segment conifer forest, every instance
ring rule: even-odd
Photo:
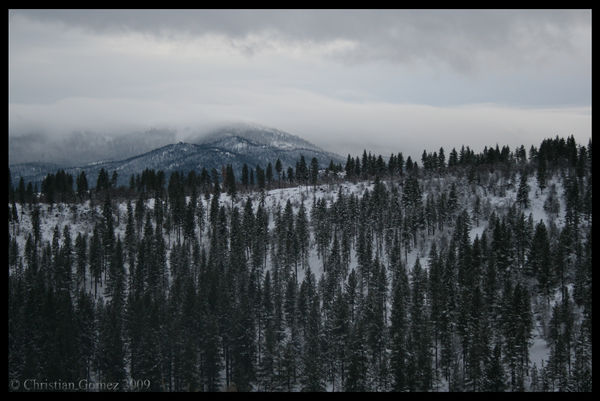
[[[129,185],[117,186],[118,171],[102,171],[93,182],[83,173],[72,175],[60,169],[38,184],[9,178],[8,227],[8,363],[9,391],[39,391],[294,392],[298,391],[367,392],[555,392],[592,390],[592,144],[556,136],[530,148],[493,145],[478,153],[466,146],[424,152],[418,161],[399,153],[348,155],[346,162],[325,166],[303,157],[288,167],[278,159],[263,165],[170,173],[148,169],[128,177]]]

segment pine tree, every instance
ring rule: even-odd
[[[445,169],[445,155],[443,147],[440,147],[438,155],[438,168],[441,172],[442,171]]]
[[[266,181],[270,189],[271,185],[273,178],[273,167],[271,163],[272,162],[269,162],[266,169],[265,175]]]
[[[106,273],[109,266],[111,257],[114,250],[115,242],[114,229],[112,205],[108,192],[103,207],[103,218],[101,228],[100,227],[102,236],[101,240],[102,244],[102,253],[101,263],[102,267],[101,268],[108,286],[112,285],[109,280],[106,280]]]
[[[303,155],[301,155],[300,158],[299,162],[297,162],[295,176],[297,180],[305,184],[308,181],[309,177],[309,172],[308,167],[306,163],[306,161]]]
[[[548,362],[548,367],[550,371],[553,387],[557,387],[559,391],[568,391],[569,372],[572,364],[571,355],[571,349],[574,335],[573,330],[574,321],[573,308],[568,291],[566,291],[561,302],[555,304],[552,310],[552,316],[549,325],[549,338],[548,344],[550,348],[550,358]]]
[[[31,217],[32,230],[34,235],[34,242],[36,246],[41,243],[40,242],[41,237],[40,216],[40,210],[39,206],[36,205],[33,210]]]
[[[343,389],[345,385],[347,371],[346,362],[346,357],[347,353],[346,346],[349,336],[350,325],[350,320],[348,305],[345,293],[340,288],[336,293],[332,309],[331,345],[332,349],[333,376],[332,385],[335,392],[335,379],[338,375],[340,379],[339,389]]]
[[[233,373],[232,378],[238,391],[250,391],[252,383],[255,379],[254,363],[253,362],[255,353],[254,344],[254,325],[247,292],[245,288],[239,296],[239,303],[236,308],[234,319],[232,350],[232,369]]]
[[[367,374],[368,362],[366,352],[364,326],[362,319],[358,318],[351,329],[350,334],[347,353],[348,361],[348,372],[345,384],[344,391],[351,392],[361,392],[368,391],[367,380]]]
[[[313,392],[324,391],[325,388],[323,379],[324,375],[321,356],[321,328],[320,315],[319,298],[315,291],[312,299],[308,300],[309,304],[306,331],[305,335],[306,347],[303,359],[303,369],[301,382],[303,391]],[[305,282],[312,283],[312,273],[308,271]],[[310,292],[314,292],[313,288]]]
[[[485,359],[489,351],[489,345],[487,339],[488,336],[486,322],[484,316],[482,295],[479,286],[476,286],[472,295],[470,309],[468,317],[468,329],[470,336],[468,345],[467,360],[463,362],[467,364],[467,387],[474,391],[481,391],[484,386],[484,372],[483,370]]]
[[[537,170],[537,179],[538,185],[541,191],[543,191],[546,187],[546,159],[544,154],[537,153],[537,157],[538,161]],[[530,151],[530,155],[532,154]]]
[[[248,167],[246,163],[244,163],[242,167],[241,178],[241,182],[244,188],[248,188],[249,182],[249,172]]]
[[[97,288],[98,284],[101,280],[102,266],[102,245],[101,238],[100,229],[97,224],[94,228],[93,234],[90,240],[89,253],[89,260],[90,272],[92,277],[94,281],[94,297],[98,296],[97,295]]]
[[[95,308],[93,299],[86,290],[80,290],[77,295],[76,306],[76,323],[78,336],[76,342],[78,350],[78,355],[80,356],[79,371],[78,377],[91,381],[91,375],[92,371],[93,359],[96,349],[96,333]]]
[[[144,222],[145,210],[145,204],[143,194],[141,191],[136,201],[134,214],[138,236],[138,241],[141,234],[142,227]]]
[[[527,183],[527,176],[524,171],[521,174],[519,187],[517,193],[517,201],[523,209],[529,207],[529,187]]]
[[[65,224],[63,231],[63,244],[60,250],[60,266],[57,266],[57,288],[61,291],[65,292],[70,298],[72,289],[72,277],[73,255],[73,246],[70,233],[69,226]]]
[[[311,184],[316,187],[318,177],[319,169],[319,163],[316,157],[311,158],[310,174]]]
[[[300,259],[302,269],[306,269],[308,266],[308,259],[310,247],[310,241],[309,224],[308,219],[304,205],[304,203],[301,203],[298,213],[296,217],[295,228],[295,236],[298,248],[298,252]]]
[[[196,206],[197,202],[195,190],[194,188],[193,194],[190,198],[189,202],[185,209],[185,217],[183,225],[184,231],[184,241],[190,246],[195,238],[196,217]]]
[[[130,201],[128,201],[127,206],[127,213],[125,233],[124,244],[126,255],[126,259],[129,263],[130,271],[133,267],[135,262],[135,254],[137,246],[137,237],[135,228],[134,219],[133,209]]]
[[[393,391],[407,391],[409,384],[407,381],[407,368],[406,359],[408,352],[407,336],[408,332],[408,320],[407,316],[408,306],[406,302],[406,290],[408,283],[404,281],[403,275],[398,275],[393,283],[393,290],[391,310],[390,345],[391,350],[390,363],[390,368],[392,376],[392,387]]]
[[[256,178],[257,184],[259,189],[265,189],[265,172],[258,164],[256,167]]]
[[[551,270],[550,249],[546,227],[542,220],[536,226],[528,257],[528,272],[537,278],[539,291],[548,298],[550,295],[550,291],[553,285],[553,275]]]
[[[577,337],[574,348],[575,360],[571,372],[569,384],[569,391],[582,392],[592,392],[592,368],[591,364],[592,358],[592,347],[586,337],[585,331],[582,327]]]
[[[443,263],[438,256],[436,242],[433,242],[430,250],[429,260],[428,295],[430,301],[430,306],[434,352],[435,368],[434,372],[437,374],[439,364],[438,353],[438,343],[442,326],[442,312],[444,308],[442,295],[443,291],[443,272],[444,268]]]
[[[424,273],[417,257],[412,272],[412,278],[410,316],[409,341],[409,346],[411,350],[408,360],[408,369],[410,372],[413,380],[409,380],[409,389],[420,391],[428,391],[431,387],[432,374],[431,369],[431,355],[430,351],[431,341],[429,323],[429,317],[427,312],[426,297],[426,290],[427,286],[426,273]]]
[[[282,180],[281,174],[283,169],[282,164],[280,159],[278,158],[275,164],[275,169],[278,175],[279,186],[281,186],[281,178]]]
[[[506,388],[504,368],[502,364],[501,347],[499,343],[496,343],[493,350],[492,355],[488,359],[486,364],[485,377],[483,391],[494,392],[503,392]]]
[[[124,299],[125,292],[124,277],[125,274],[123,264],[122,246],[120,238],[117,241],[110,266],[109,282],[112,283],[110,289],[110,299],[104,308],[99,309],[99,318],[100,322],[99,333],[99,342],[98,363],[102,380],[106,382],[119,383],[119,389],[125,388],[125,358],[124,360],[125,349],[123,327]]]
[[[233,203],[235,198],[237,194],[235,179],[235,177],[233,169],[231,165],[227,165],[226,176],[226,181],[225,185],[227,189],[227,194],[231,196],[232,202],[232,206],[233,208]]]
[[[264,333],[260,346],[264,351],[257,370],[257,377],[259,384],[258,390],[272,391],[276,389],[275,382],[276,356],[277,358],[276,349],[277,345],[276,330],[274,318],[274,309],[272,296],[270,272],[268,270],[265,275],[261,303],[261,316],[264,323]]]

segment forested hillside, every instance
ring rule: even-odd
[[[166,183],[163,172],[151,170],[132,176],[128,187],[118,187],[113,172],[102,170],[92,191],[84,174],[73,177],[61,170],[47,176],[40,191],[9,179],[9,381],[63,382],[57,389],[69,389],[69,383],[115,383],[121,391],[592,391],[592,142],[577,145],[572,137],[546,139],[536,148],[489,147],[477,154],[468,147],[424,153],[418,162],[401,154],[348,156],[345,165],[320,166],[316,159],[282,170],[280,161],[242,170],[240,178],[229,165],[221,170],[172,173]]]

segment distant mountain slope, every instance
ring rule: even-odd
[[[283,150],[302,149],[310,149],[318,151],[323,151],[323,150],[298,136],[273,128],[261,126],[256,124],[241,123],[237,123],[215,129],[195,141],[190,142],[201,144],[206,143],[218,143],[224,146],[233,139],[237,138],[241,138],[258,145],[265,145]]]
[[[243,125],[237,125],[230,127],[224,127],[201,138],[197,138],[197,143],[187,143],[181,142],[164,146],[139,155],[122,160],[98,162],[76,167],[65,168],[66,172],[75,175],[85,170],[90,185],[94,187],[99,170],[103,168],[110,172],[118,171],[118,185],[127,185],[131,175],[140,173],[146,168],[164,171],[167,177],[173,172],[182,171],[186,173],[191,170],[200,171],[203,167],[210,171],[214,167],[219,173],[224,165],[231,164],[239,177],[244,162],[253,169],[258,165],[265,169],[269,162],[274,163],[279,157],[285,170],[289,166],[295,167],[296,163],[303,155],[308,165],[313,157],[317,158],[321,167],[326,168],[332,159],[336,164],[345,160],[340,156],[323,150],[299,137],[274,129]],[[31,163],[10,166],[14,182],[22,175],[26,182],[40,182],[49,172],[55,172],[58,166],[40,164],[35,166]]]

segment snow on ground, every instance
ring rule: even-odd
[[[303,202],[309,216],[314,200],[325,199],[329,206],[336,200],[340,188],[345,197],[351,194],[362,196],[367,188],[370,192],[374,186],[372,182],[344,183],[269,189],[263,192],[239,193],[236,197],[233,205],[243,211],[246,200],[250,197],[255,213],[262,199],[270,212],[269,219],[269,230],[275,227],[274,214],[278,206],[283,211],[289,199],[295,214]],[[65,204],[41,205],[41,221],[42,239],[52,241],[54,227],[58,226],[62,238],[64,226],[69,228],[73,244],[79,232],[91,236],[95,222],[102,217],[102,203],[95,203],[93,209],[89,200],[82,204],[70,205]],[[553,220],[559,227],[564,226],[564,213],[565,209],[562,180],[558,177],[551,177],[548,181],[548,186],[544,191],[540,191],[536,178],[529,176],[528,181],[530,206],[524,210],[527,217],[531,212],[535,224],[541,220],[549,225],[551,219],[544,209],[544,203],[549,195],[551,186],[556,185],[556,193],[560,203],[560,211],[557,218]],[[504,196],[492,195],[483,185],[476,188],[481,197],[483,210],[484,202],[489,202],[491,209],[499,215],[503,215],[516,200],[516,188],[512,187],[505,190]],[[530,349],[531,364],[535,363],[538,368],[549,358],[549,351],[540,326],[534,331]],[[20,223],[19,232],[15,232],[21,256],[23,253],[27,236],[32,231],[31,214],[27,205],[24,211],[21,205],[17,204]],[[402,256],[408,271],[412,269],[418,257],[424,270],[428,268],[428,257],[431,241],[426,241]],[[115,219],[115,235],[124,238],[127,212],[127,202],[121,202],[116,205],[115,211],[118,215],[118,225]],[[323,271],[323,260],[318,255],[314,246],[309,253],[308,263],[317,280],[321,278]],[[424,182],[424,199],[429,191],[436,193],[441,188],[450,185],[450,181],[442,182],[434,178]],[[488,224],[483,217],[477,226],[473,223],[470,233],[471,240],[482,235]],[[472,201],[470,191],[460,195],[468,211],[472,214]],[[231,208],[231,196],[222,193],[219,198],[220,204]],[[206,200],[204,196],[198,196],[198,202],[202,204],[206,214],[210,207],[210,199]],[[352,249],[350,270],[357,268],[356,251]],[[155,204],[155,199],[146,199],[146,211],[153,211]],[[298,282],[302,282],[306,273],[299,265],[298,270]],[[560,299],[558,294],[551,299],[550,307]],[[98,286],[99,297],[103,294],[102,286]],[[381,259],[382,263],[388,263],[384,253]],[[88,278],[88,286],[92,282]]]
[[[525,212],[528,213],[532,213],[534,224],[536,224],[542,219],[547,226],[550,222],[550,218],[544,209],[544,204],[549,195],[551,186],[556,184],[556,193],[560,203],[560,210],[558,214],[558,218],[554,220],[558,227],[564,226],[565,203],[563,197],[563,188],[562,181],[558,179],[559,178],[555,176],[548,180],[546,188],[541,192],[535,177],[528,177],[528,183],[530,190],[529,195],[530,205]]]
[[[529,349],[529,354],[530,362],[531,366],[535,365],[538,369],[542,366],[542,362],[545,366],[549,358],[550,351],[545,340],[538,334],[534,338],[531,346]]]
[[[289,199],[295,214],[303,202],[308,214],[310,213],[314,200],[325,199],[329,205],[336,201],[340,189],[345,196],[352,194],[362,196],[367,189],[371,191],[374,185],[372,181],[360,182],[347,182],[314,186],[307,185],[287,188],[276,188],[262,192],[240,193],[236,196],[233,205],[242,211],[248,198],[252,200],[253,209],[255,213],[262,199],[269,212],[269,229],[273,229],[275,225],[274,213],[279,206],[282,212]],[[73,242],[79,232],[91,235],[94,221],[102,215],[102,204],[96,203],[92,211],[90,200],[84,203],[75,205],[57,204],[53,206],[45,205],[41,206],[42,238],[52,240],[54,226],[58,225],[62,238],[62,230],[66,224],[69,228]],[[531,206],[525,210],[525,214],[532,213],[535,223],[541,219],[548,223],[548,217],[543,207],[551,185],[555,184],[561,204],[561,211],[555,222],[559,225],[563,224],[564,201],[562,199],[562,185],[558,177],[552,177],[548,182],[548,188],[541,194],[535,177],[529,177],[530,195]],[[505,191],[504,197],[488,194],[487,198],[481,199],[489,201],[491,207],[500,214],[516,201],[516,189],[512,188]],[[417,258],[421,258],[421,265],[426,269],[430,243],[421,243],[416,249],[412,249],[404,258],[407,268],[412,269]],[[17,205],[21,222],[20,234],[17,238],[19,249],[23,250],[27,234],[31,231],[30,213],[21,214],[21,206]],[[115,234],[124,238],[127,210],[127,202],[121,202],[116,205],[115,212],[118,216],[119,224],[115,224]],[[318,278],[323,270],[323,262],[316,254],[316,250],[312,249],[309,256],[309,265]],[[482,218],[478,226],[473,226],[470,231],[471,240],[481,235],[488,225]],[[424,183],[424,188],[434,192],[444,183],[437,178],[432,178]],[[229,208],[232,204],[229,194],[222,193],[219,198],[219,203]],[[198,201],[207,213],[212,199],[206,200],[204,196],[199,196]],[[151,198],[145,201],[146,211],[153,211],[156,201]],[[470,213],[472,204],[469,198],[466,202]],[[486,192],[485,187],[479,187],[478,191],[482,194]],[[299,270],[299,279],[303,279],[304,273]],[[387,262],[384,255],[382,261]],[[428,194],[424,190],[424,197]],[[79,216],[76,220],[75,215]]]
[[[472,227],[469,233],[470,235],[470,240],[472,241],[477,237],[481,238],[481,237],[483,233],[487,227],[487,224],[483,224],[480,220],[480,222],[479,226]]]

